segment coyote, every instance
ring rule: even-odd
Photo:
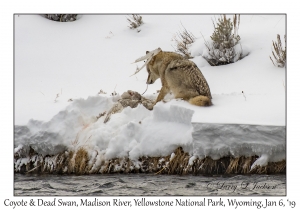
[[[135,74],[138,72],[146,65],[147,71],[148,73],[147,84],[153,84],[159,77],[162,83],[162,87],[158,96],[155,102],[155,104],[163,99],[167,93],[172,92],[176,98],[181,98],[185,100],[194,105],[201,106],[208,106],[212,105],[211,99],[212,99],[209,86],[206,80],[202,74],[200,70],[195,63],[185,58],[179,54],[172,52],[164,52],[159,48],[151,52],[147,51],[146,55],[135,61],[136,62],[147,59],[147,61],[144,66],[136,70]]]

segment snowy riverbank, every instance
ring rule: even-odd
[[[113,114],[108,122],[104,123],[104,116],[97,119],[98,115],[108,109],[113,103],[112,98],[98,96],[90,97],[86,100],[76,100],[64,110],[60,112],[48,122],[43,122],[31,120],[26,126],[15,126],[15,170],[20,172],[22,167],[32,162],[34,166],[38,166],[46,155],[50,155],[55,158],[50,161],[54,165],[53,171],[57,166],[58,156],[65,153],[67,158],[70,153],[76,153],[84,148],[86,160],[93,173],[101,172],[101,167],[110,160],[119,159],[123,160],[128,159],[136,163],[138,170],[140,166],[140,157],[161,157],[169,156],[171,162],[172,154],[178,147],[182,148],[190,165],[197,159],[203,160],[207,157],[218,160],[224,157],[238,158],[243,157],[255,158],[248,167],[265,166],[270,162],[279,162],[285,159],[286,146],[284,126],[274,126],[256,125],[193,123],[191,119],[195,111],[178,106],[158,103],[151,112],[141,105],[134,109],[127,107],[120,113]],[[69,159],[65,164],[66,169],[70,161]]]
[[[37,15],[20,15],[15,17],[15,133],[14,137],[15,157],[15,170],[18,171],[29,162],[34,163],[28,169],[37,168],[40,160],[45,161],[45,156],[57,157],[64,153],[67,160],[71,151],[75,152],[84,147],[88,168],[93,171],[102,167],[105,162],[116,158],[123,159],[129,158],[133,162],[143,157],[168,157],[180,146],[186,154],[187,161],[191,163],[198,158],[200,160],[208,157],[217,160],[224,157],[237,158],[241,157],[252,158],[247,170],[258,165],[263,167],[272,162],[284,161],[286,150],[286,76],[285,68],[274,67],[269,58],[272,52],[272,42],[279,33],[282,38],[285,33],[285,15],[241,15],[241,23],[239,31],[242,48],[250,54],[232,65],[210,66],[201,55],[205,52],[204,40],[201,34],[208,40],[213,31],[212,15],[143,15],[144,24],[140,28],[140,32],[128,29],[125,15],[84,15],[74,22],[64,23],[52,21]],[[174,51],[174,36],[181,28],[181,24],[195,35],[197,39],[190,48],[193,59],[205,77],[211,89],[213,107],[196,107],[184,101],[172,99],[171,94],[166,97],[167,103],[159,102],[151,112],[142,106],[132,109],[128,106],[120,113],[113,114],[109,122],[105,124],[102,118],[96,119],[99,114],[109,110],[124,91],[133,90],[141,93],[145,92],[147,73],[145,69],[130,78],[137,66],[131,62],[145,54],[145,50],[153,50],[160,46],[163,51]],[[143,97],[155,99],[161,85],[160,80],[149,86]],[[31,149],[40,156],[32,161]],[[101,89],[108,94],[99,94]],[[119,94],[110,96],[114,91]]]

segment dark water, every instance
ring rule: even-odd
[[[271,195],[282,196],[286,195],[286,175],[247,175],[225,176],[194,176],[190,175],[186,176],[170,175],[133,174],[94,175],[75,176],[65,175],[32,175],[14,174],[14,195],[17,196],[124,196],[128,195],[133,196],[177,196],[181,195],[190,196],[204,196],[224,195],[228,196],[245,195],[252,195],[256,196],[263,195]]]

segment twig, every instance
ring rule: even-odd
[[[102,90],[102,89],[97,93],[100,94],[105,94],[107,93]]]
[[[59,96],[59,92],[56,96],[55,100],[53,101],[56,102],[58,101],[56,100]]]
[[[205,39],[202,33],[203,32],[200,32],[204,40],[205,45],[209,43],[205,40]]]
[[[26,172],[27,173],[29,173],[33,171],[42,165],[39,165],[34,168]]]
[[[115,90],[117,86],[117,83],[116,85],[113,92],[112,92],[111,96],[113,96],[117,95],[116,91]]]
[[[242,92],[245,99],[246,102],[246,97],[243,91]]]
[[[148,88],[148,83],[146,89],[142,95],[146,92]]]
[[[169,167],[166,166],[164,167],[159,171],[155,173],[155,175],[159,174],[165,169]]]
[[[192,44],[195,40],[195,36],[183,26],[184,25],[180,22],[183,29],[182,30],[182,31],[177,32],[176,35],[173,36],[174,42],[175,40],[176,46],[175,51],[180,53],[187,57],[187,58],[191,58],[191,56],[189,52],[188,53],[188,48],[190,44]]]
[[[98,116],[96,116],[97,120],[106,114],[106,111],[105,111],[101,113],[100,112]]]
[[[204,43],[208,50],[210,51],[210,47],[209,44],[205,39],[202,33],[200,32],[204,40]],[[203,58],[212,66],[216,66],[216,63],[213,63],[213,61],[209,59],[206,59],[204,56]]]
[[[276,66],[272,58],[270,57],[272,56],[269,56],[271,61],[272,61],[273,65]]]
[[[241,48],[241,54],[240,52],[238,60],[241,60],[243,57],[243,49],[241,43],[239,43]],[[238,54],[236,53],[235,53],[234,57]]]
[[[89,141],[92,136],[92,135],[87,139],[85,139],[84,145],[86,145],[88,141]]]
[[[164,167],[159,171],[154,174],[156,175],[160,173],[165,169],[168,168],[168,164],[169,166],[174,158],[171,159],[171,156],[170,159],[169,163],[167,163],[165,167]],[[173,157],[174,157],[174,156],[173,155]],[[169,170],[170,170],[170,169],[169,168]]]

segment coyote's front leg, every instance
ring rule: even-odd
[[[155,104],[164,99],[165,95],[170,91],[168,87],[167,86],[163,86],[161,89],[159,94],[155,102]]]

